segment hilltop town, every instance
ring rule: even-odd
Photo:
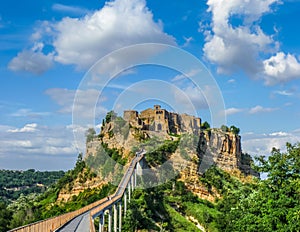
[[[157,138],[164,140],[175,141],[184,135],[192,135],[196,142],[195,149],[190,149],[185,147],[190,158],[197,161],[197,164],[190,162],[189,166],[192,170],[181,174],[189,179],[193,176],[197,178],[196,176],[204,171],[203,166],[209,166],[214,165],[228,172],[240,172],[246,175],[251,175],[258,176],[258,173],[254,172],[250,166],[251,158],[248,154],[243,154],[241,146],[241,137],[236,133],[230,131],[226,131],[216,128],[205,128],[201,127],[202,123],[201,118],[185,114],[181,114],[170,112],[158,105],[154,105],[154,107],[146,109],[140,112],[133,110],[125,110],[122,117],[118,117],[113,113],[104,121],[100,134],[87,142],[86,149],[86,157],[93,156],[97,154],[99,147],[102,143],[109,148],[119,151],[123,158],[128,158],[132,152],[132,149],[139,146],[149,140]]]
[[[154,105],[154,108],[149,108],[140,112],[140,114],[134,110],[125,110],[123,118],[133,126],[142,130],[155,131],[157,132],[178,134],[189,133],[197,135],[200,135],[201,121],[199,117],[192,116],[185,114],[180,114],[172,112],[168,112],[166,109],[162,109],[160,105]]]

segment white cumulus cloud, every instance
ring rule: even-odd
[[[210,61],[217,65],[217,69],[219,73],[230,73],[242,70],[252,78],[260,78],[264,79],[266,85],[271,85],[292,80],[300,77],[298,74],[300,69],[300,63],[294,55],[288,54],[281,51],[279,46],[280,42],[274,40],[273,35],[267,35],[260,26],[260,21],[264,14],[272,12],[272,7],[276,4],[282,4],[280,0],[208,0],[207,5],[209,6],[208,11],[212,13],[212,22],[210,28],[205,30],[206,40],[203,49],[205,57]],[[241,23],[234,21],[237,17]],[[275,51],[276,55],[273,55]]]
[[[74,65],[80,69],[87,69],[99,59],[109,53],[117,49],[127,46],[142,43],[162,43],[176,45],[175,38],[163,32],[163,25],[161,21],[154,21],[152,12],[146,6],[146,0],[117,0],[106,2],[104,7],[92,13],[87,13],[85,16],[76,18],[65,17],[60,21],[52,23],[46,21],[41,24],[40,28],[36,28],[36,30],[30,38],[36,43],[40,43],[44,42],[53,47],[52,53],[47,55],[43,53],[42,49],[37,50],[33,49],[26,49],[19,53],[9,64],[9,69],[16,71],[25,71],[40,74],[49,69],[54,61],[67,65]],[[60,4],[53,4],[53,10],[67,11],[78,13],[79,9],[75,7],[67,6]],[[128,59],[125,55],[119,59]],[[150,49],[149,56],[153,53]]]
[[[25,132],[33,132],[37,131],[37,125],[36,123],[32,123],[30,124],[26,124],[24,127],[20,128],[10,129],[6,131],[14,133]]]
[[[54,42],[57,54],[55,60],[64,64],[74,64],[80,68],[86,68],[90,66],[101,57],[116,49],[126,46],[138,43],[155,42],[174,44],[174,38],[164,33],[161,22],[157,22],[153,21],[153,15],[147,8],[144,0],[115,0],[117,1],[107,2],[103,8],[91,15],[87,15],[83,18],[65,18],[55,26],[58,32],[58,36]]]
[[[74,90],[59,88],[54,88],[52,89],[48,89],[45,93],[50,96],[52,100],[54,100],[61,108],[57,111],[64,114],[73,113],[78,113],[80,117],[88,118],[92,118],[96,115],[97,116],[104,114],[108,111],[103,107],[101,105],[102,102],[106,101],[106,96],[99,96],[99,91],[95,89],[79,90]]]
[[[33,73],[37,75],[39,75],[43,73],[52,67],[53,63],[53,53],[45,55],[42,51],[38,50],[24,50],[20,52],[19,51],[18,55],[11,60],[8,66],[9,69],[13,71],[24,71]]]
[[[175,76],[172,80],[173,81],[177,81],[187,78],[196,76],[200,71],[201,73],[201,70],[199,69],[191,69],[188,73],[184,74],[179,74]]]
[[[83,14],[88,13],[88,10],[81,7],[75,6],[66,5],[57,3],[56,3],[52,5],[52,10],[60,12],[70,13],[73,14]]]
[[[256,106],[251,108],[249,111],[250,114],[253,114],[265,112],[272,112],[278,110],[278,108],[263,107],[259,105]]]
[[[274,93],[279,95],[286,96],[291,96],[295,94],[291,91],[283,90],[279,91],[275,91]]]
[[[229,108],[225,110],[225,114],[227,115],[231,115],[242,112],[243,111],[245,110],[243,109],[237,108],[231,107],[233,108]]]
[[[243,151],[248,153],[252,155],[264,155],[268,156],[271,152],[272,148],[274,147],[283,151],[285,151],[287,141],[288,143],[294,144],[298,142],[300,142],[300,130],[295,130],[290,132],[282,131],[274,132],[266,134],[246,133],[242,135],[242,143]]]
[[[10,114],[10,116],[15,117],[22,117],[35,118],[39,118],[41,117],[50,115],[50,112],[40,112],[34,111],[31,109],[26,108],[23,108],[19,109],[15,112]]]
[[[36,123],[31,123],[19,128],[11,128],[7,130],[0,130],[0,155],[7,153],[14,155],[22,155],[29,156],[33,154],[46,155],[67,155],[76,154],[76,150],[75,143],[73,140],[73,134],[71,128],[63,126],[59,127],[51,127],[40,125]]]
[[[271,57],[263,62],[264,66],[264,70],[265,74],[266,74],[265,79],[267,85],[271,85],[276,84],[282,82],[287,82],[287,81],[295,79],[300,78],[300,64],[296,57],[295,56],[290,54],[286,54],[282,52],[278,52],[277,54]]]
[[[263,0],[253,0],[249,1],[241,0],[234,0],[230,1],[222,0],[208,0],[207,3],[209,7],[208,11],[212,13],[212,27],[207,34],[206,38],[206,42],[203,49],[206,57],[211,61],[217,64],[219,72],[232,72],[241,69],[250,74],[258,73],[262,67],[261,63],[257,60],[259,52],[266,50],[273,42],[272,38],[264,33],[258,25],[254,25],[254,22],[260,18],[265,13],[270,11],[270,6],[277,1],[273,0],[261,1]],[[230,23],[230,16],[238,16],[243,18],[243,25],[235,26]]]

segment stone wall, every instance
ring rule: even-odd
[[[155,105],[154,108],[150,108],[142,111],[139,115],[137,111],[129,110],[124,111],[124,119],[129,122],[132,126],[140,128],[144,130],[154,131],[158,131],[164,133],[172,133],[176,134],[189,133],[200,135],[201,119],[197,117],[184,114],[179,114],[166,111],[168,110],[162,109],[160,105]]]

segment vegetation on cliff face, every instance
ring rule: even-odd
[[[97,173],[99,177],[103,179],[103,180],[113,174],[113,178],[115,182],[116,182],[120,181],[124,173],[123,172],[123,166],[128,162],[127,158],[123,158],[119,151],[115,148],[109,148],[107,143],[102,143],[97,147],[97,151],[94,155],[90,155],[86,157],[85,161],[88,167],[90,167],[93,172]]]
[[[227,125],[222,125],[220,129],[224,132],[231,132],[237,135],[240,133],[240,128],[237,128],[237,127],[233,125],[229,127],[225,126]]]
[[[208,231],[244,231],[248,232],[265,231],[299,231],[300,225],[300,144],[292,145],[287,143],[287,152],[282,152],[274,148],[269,158],[261,157],[256,159],[260,162],[256,168],[260,171],[268,173],[268,178],[264,180],[254,179],[250,181],[242,183],[238,178],[234,177],[214,166],[209,169],[199,180],[210,189],[215,188],[222,196],[213,203],[199,199],[186,189],[184,182],[174,180],[158,187],[144,190],[136,189],[133,195],[134,199],[130,205],[131,207],[125,221],[126,231],[134,231],[137,229],[152,229],[168,231],[198,231],[194,224],[187,218],[192,218]]]
[[[287,143],[287,152],[282,152],[277,149],[273,149],[271,154],[268,158],[262,157],[256,158],[259,162],[258,169],[260,171],[268,173],[268,178],[262,181],[258,181],[255,185],[242,187],[232,191],[224,196],[224,199],[219,203],[218,208],[222,214],[222,219],[219,224],[222,231],[299,231],[300,225],[300,144],[292,145]]]
[[[187,218],[192,217],[196,221],[197,221],[211,231],[216,231],[215,219],[217,218],[219,212],[215,208],[213,204],[207,201],[200,199],[187,190],[183,182],[172,180],[160,186],[143,190],[141,189],[136,189],[133,194],[133,199],[130,204],[130,208],[126,216],[124,224],[124,231],[131,231],[151,229],[157,231],[199,231],[196,225]]]
[[[87,168],[81,154],[77,158],[76,166],[71,170],[65,173],[63,177],[59,179],[56,183],[52,185],[42,194],[33,193],[28,195],[21,195],[18,199],[7,205],[0,203],[0,231],[5,231],[8,229],[17,227],[36,221],[59,215],[64,213],[73,211],[105,197],[113,192],[116,187],[109,184],[105,185],[100,188],[96,188],[92,189],[88,188],[83,191],[76,196],[72,196],[70,200],[66,202],[57,201],[59,192],[63,189],[72,189],[72,186],[75,180],[81,182],[93,177],[95,175]]]
[[[210,124],[206,121],[201,124],[201,129],[203,130],[210,129]]]
[[[91,141],[92,141],[96,134],[96,132],[94,128],[89,128],[86,132],[85,136],[86,134],[86,143],[90,142]]]
[[[175,141],[167,140],[166,139],[163,143],[154,150],[147,153],[146,152],[145,158],[148,164],[148,165],[153,166],[161,165],[163,163],[167,161],[169,156],[176,151],[179,141],[180,140]]]

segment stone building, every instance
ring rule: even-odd
[[[124,111],[124,120],[128,121],[131,126],[139,128],[139,129],[159,132],[179,134],[186,133],[192,133],[198,135],[200,134],[201,119],[197,117],[184,114],[179,114],[175,113],[162,109],[160,105],[154,105],[154,108],[149,108],[145,110],[140,112],[140,114],[136,111],[132,110],[128,110]]]

